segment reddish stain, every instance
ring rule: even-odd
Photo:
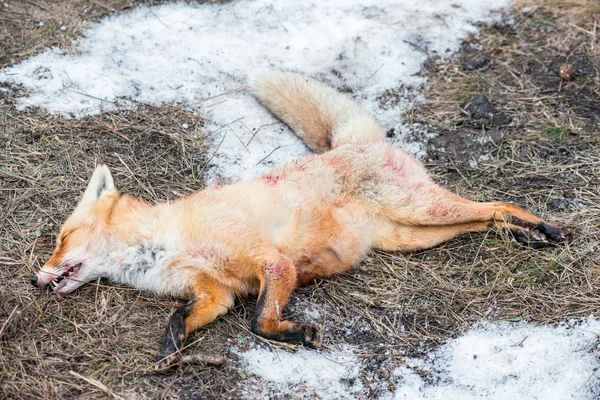
[[[386,161],[382,165],[383,168],[387,168],[392,170],[395,174],[401,176],[405,176],[405,172],[402,167],[402,165],[399,165],[396,157],[393,151],[388,151],[386,155]]]
[[[296,160],[297,171],[304,172],[306,169],[306,165],[310,162],[308,161],[301,163],[303,164],[298,165],[298,163]]]
[[[335,156],[327,158],[324,159],[325,163],[335,168],[338,168],[342,163],[343,165],[343,158],[339,156]]]
[[[439,192],[438,187],[434,186],[431,186],[427,191],[428,194],[432,196],[435,196],[440,197],[438,196],[437,196]]]
[[[284,178],[283,175],[274,175],[270,173],[263,178],[263,179],[267,185],[271,186],[271,187],[275,186],[278,182]]]
[[[446,217],[450,214],[450,210],[448,207],[437,204],[435,204],[431,206],[426,210],[427,214],[433,217],[440,218]]]
[[[222,188],[228,183],[226,180],[222,179],[218,179],[212,186],[213,189],[218,190]]]
[[[281,277],[283,276],[285,271],[283,267],[279,264],[275,264],[271,265],[266,268],[266,272],[271,276],[277,278],[277,277]]]

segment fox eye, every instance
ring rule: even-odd
[[[63,235],[60,240],[61,246],[62,244],[67,237],[69,236],[70,232],[68,233]]]

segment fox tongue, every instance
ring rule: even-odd
[[[65,278],[59,282],[55,288],[55,291],[59,292],[60,290],[66,286],[68,282],[68,278]]]

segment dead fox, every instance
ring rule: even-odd
[[[174,202],[152,205],[117,191],[108,167],[102,164],[97,167],[79,203],[60,231],[54,253],[31,282],[41,288],[51,283],[57,293],[66,295],[85,283],[102,277],[138,288],[192,300],[174,313],[169,322],[164,340],[156,358],[158,369],[177,363],[182,344],[188,335],[226,313],[237,296],[259,296],[251,328],[256,334],[275,340],[298,342],[317,349],[322,345],[322,334],[313,326],[282,320],[282,312],[294,287],[350,270],[372,249],[410,252],[430,248],[466,232],[484,231],[490,228],[509,229],[517,240],[535,246],[550,242],[561,243],[567,240],[567,231],[541,219],[512,204],[473,202],[452,193],[434,183],[422,165],[403,150],[386,144],[383,132],[374,119],[342,94],[310,78],[289,72],[269,71],[253,77],[250,84],[252,92],[270,110],[291,128],[317,154],[299,159],[273,171],[260,179],[205,189]]]

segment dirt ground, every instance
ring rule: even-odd
[[[492,232],[464,236],[431,250],[412,254],[373,252],[353,273],[296,290],[286,315],[299,320],[311,320],[324,328],[326,348],[349,342],[364,354],[361,368],[368,399],[394,387],[392,372],[402,361],[401,355],[416,356],[463,332],[476,321],[528,321],[550,324],[595,313],[600,308],[600,77],[600,5],[594,1],[554,1],[517,3],[503,21],[481,27],[480,36],[466,39],[459,53],[444,61],[432,55],[421,73],[431,78],[425,104],[416,104],[406,116],[407,122],[417,122],[439,135],[428,143],[428,156],[423,160],[437,181],[469,199],[511,201],[557,224],[567,226],[575,237],[570,245],[533,250],[520,246],[510,236]],[[266,346],[282,346],[254,336],[249,328],[255,300],[241,298],[231,313],[192,336],[187,352],[223,355],[229,360],[223,367],[189,366],[169,374],[153,373],[151,364],[166,322],[180,302],[105,282],[85,286],[67,298],[31,287],[29,280],[51,254],[58,229],[73,207],[96,163],[109,163],[119,189],[155,202],[178,197],[203,188],[202,174],[210,158],[202,136],[203,119],[176,105],[106,113],[80,120],[66,120],[40,110],[16,111],[14,99],[22,89],[12,86],[0,94],[0,286],[0,398],[146,398],[179,399],[238,398],[247,375],[231,350],[261,343]],[[54,44],[66,48],[91,22],[142,3],[122,0],[6,1],[0,3],[0,67],[14,64]],[[320,305],[317,322],[307,310],[314,304]],[[380,355],[391,348],[396,356]]]

